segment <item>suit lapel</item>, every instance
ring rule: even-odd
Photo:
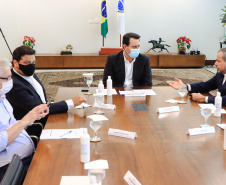
[[[125,79],[125,64],[123,52],[125,51],[121,51],[120,55],[119,56],[119,63],[118,64],[120,69],[122,69],[123,85],[122,83],[123,86]]]

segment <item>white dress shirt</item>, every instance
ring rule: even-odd
[[[19,155],[21,159],[25,158],[29,156],[34,152],[35,148],[33,142],[25,130],[22,131],[12,143],[8,146],[7,145],[8,139],[8,135],[6,131],[7,130],[9,129],[18,122],[14,117],[13,113],[13,109],[12,107],[5,97],[5,95],[1,96],[0,97],[0,161],[11,160],[14,154],[18,154]],[[7,163],[0,163],[0,167],[1,167],[9,163],[10,162],[5,162]]]
[[[133,77],[133,69],[134,63],[136,59],[135,57],[131,63],[125,58],[124,52],[123,52],[125,67],[125,79],[123,87],[133,87],[133,83],[132,79]]]
[[[13,68],[13,71],[27,81],[33,86],[40,98],[42,102],[43,103],[45,104],[46,102],[43,89],[39,82],[32,76],[34,75],[30,76],[24,76],[20,74],[16,71]],[[68,110],[72,108],[74,108],[74,104],[72,100],[73,99],[70,99],[65,101],[68,107]]]

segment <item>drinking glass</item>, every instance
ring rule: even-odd
[[[188,93],[186,85],[183,85],[179,87],[178,92],[182,98],[180,102],[179,100],[178,103],[182,104],[186,104],[188,102],[184,101],[184,96]]]
[[[94,137],[90,138],[90,141],[93,142],[97,142],[101,141],[101,137],[100,139],[97,135],[97,131],[101,128],[102,124],[102,121],[92,121],[91,119],[90,123],[90,127],[94,130]]]
[[[104,104],[104,94],[96,94],[95,97],[95,103],[97,103],[99,107],[99,110],[94,112],[96,114],[105,114],[105,112],[101,111],[100,108],[101,105]]]
[[[205,108],[201,109],[201,114],[205,119],[205,124],[199,126],[204,127],[209,127],[210,125],[206,123],[207,121],[207,120],[212,113],[212,109],[208,108]]]
[[[96,176],[96,182],[100,185],[102,184],[102,181],[105,177],[105,169],[89,169],[88,172],[88,176]]]
[[[87,84],[88,88],[88,92],[84,94],[87,95],[91,95],[93,94],[89,92],[90,85],[92,84],[93,80],[93,73],[85,73],[87,74],[83,74],[85,83]]]

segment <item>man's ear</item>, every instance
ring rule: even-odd
[[[13,60],[13,67],[18,65],[16,64],[19,63],[15,60]]]

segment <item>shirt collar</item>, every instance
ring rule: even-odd
[[[124,52],[126,52],[124,49],[123,52],[124,62],[127,62],[131,64],[135,62],[136,58],[135,57],[131,63],[126,59],[126,58],[124,54]]]
[[[32,80],[33,79],[33,75],[31,76],[24,76],[20,74],[13,68],[13,71],[18,75],[26,80]]]

